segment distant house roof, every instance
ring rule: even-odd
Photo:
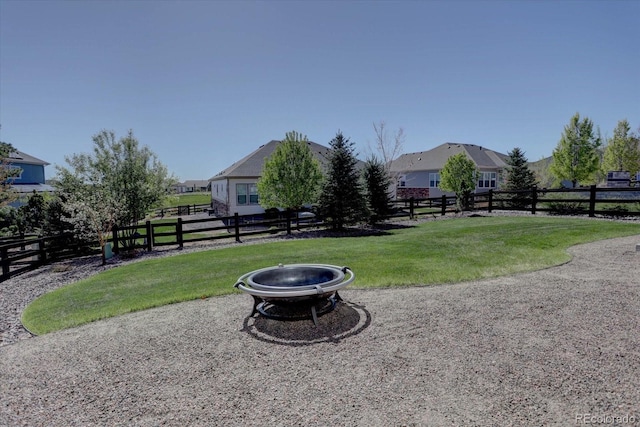
[[[278,145],[281,141],[273,140],[263,145],[256,150],[212,177],[209,181],[231,178],[253,178],[260,177],[265,161],[275,150]],[[316,158],[322,165],[326,164],[330,152],[330,148],[324,146],[308,140],[309,147]]]
[[[209,181],[207,180],[186,180],[186,181],[176,184],[177,186],[181,186],[191,188],[204,188],[208,186]]]
[[[431,170],[441,170],[450,156],[461,153],[466,153],[470,159],[475,162],[478,168],[483,169],[504,168],[506,164],[507,155],[493,151],[477,145],[471,144],[454,143],[448,142],[427,151],[404,154],[400,156],[392,163],[391,170],[397,172],[405,172]]]
[[[49,163],[30,155],[18,150],[14,151],[5,160],[11,163],[19,163],[26,164],[41,165],[45,166],[49,165]]]

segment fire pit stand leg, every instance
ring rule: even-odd
[[[254,295],[252,295],[253,299],[254,299],[254,303],[252,311],[249,317],[253,317],[255,314],[259,312],[258,309],[258,305],[262,303],[262,299]]]
[[[250,317],[257,313],[262,315],[267,318],[281,320],[294,320],[311,319],[316,327],[318,326],[318,317],[331,311],[335,308],[338,301],[344,301],[337,294],[326,299],[320,301],[316,301],[309,304],[295,305],[281,305],[270,302],[254,296],[254,306]]]

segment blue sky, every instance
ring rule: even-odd
[[[56,175],[54,165],[65,165],[64,156],[93,150],[92,136],[106,128],[123,137],[130,128],[143,146],[147,145],[179,179],[208,179],[263,144],[293,129],[326,146],[339,130],[354,142],[360,158],[365,158],[375,138],[372,123],[384,120],[391,131],[403,127],[406,137],[403,153],[427,150],[446,142],[472,143],[505,153],[520,146],[531,161],[550,156],[573,113],[591,118],[605,136],[611,136],[618,121],[627,118],[635,131],[640,127],[640,1],[236,1],[0,1],[0,139],[53,165],[46,168],[47,178]]]

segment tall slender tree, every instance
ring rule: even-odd
[[[528,161],[524,152],[518,146],[508,153],[507,166],[506,181],[504,185],[505,190],[515,191],[520,190],[526,190],[530,189],[537,184],[535,173],[529,168]],[[517,193],[512,195],[510,202],[514,207],[522,207],[526,206],[528,197],[527,195]]]
[[[369,219],[369,224],[374,225],[385,220],[390,216],[392,197],[389,191],[391,180],[384,163],[376,157],[372,156],[366,161],[363,171]]]
[[[381,120],[378,123],[374,122],[373,125],[374,131],[376,135],[375,144],[375,151],[377,155],[374,154],[382,163],[391,181],[395,185],[391,188],[395,188],[399,177],[399,172],[392,172],[391,167],[393,162],[402,152],[406,137],[403,127],[398,128],[391,136],[390,134],[385,121]]]
[[[329,144],[332,150],[329,159],[329,164],[326,178],[322,190],[319,203],[319,212],[324,219],[329,222],[334,230],[342,230],[345,226],[354,224],[364,220],[366,216],[366,202],[360,173],[357,167],[358,161],[354,153],[354,144],[339,131]]]
[[[599,168],[600,160],[598,148],[600,147],[601,143],[600,137],[594,133],[593,124],[591,120],[587,117],[581,120],[579,113],[576,113],[565,127],[560,140],[553,152],[553,160],[550,166],[550,171],[559,182],[566,180],[571,182],[574,188],[580,183],[594,180],[595,174]]]
[[[635,176],[640,169],[640,138],[632,133],[628,122],[625,118],[624,120],[619,121],[614,131],[613,137],[608,140],[604,150],[604,154],[602,166],[602,170],[605,174],[610,171],[625,171],[630,172],[631,176]]]

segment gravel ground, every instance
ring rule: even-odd
[[[571,247],[572,261],[556,268],[499,278],[451,285],[369,290],[347,289],[340,292],[345,301],[335,311],[321,317],[317,328],[309,321],[283,322],[248,315],[253,301],[248,295],[235,295],[188,302],[126,315],[0,347],[0,425],[17,426],[159,426],[242,426],[263,425],[292,426],[325,425],[341,426],[540,425],[620,424],[640,424],[640,254],[635,251],[640,235]]]

